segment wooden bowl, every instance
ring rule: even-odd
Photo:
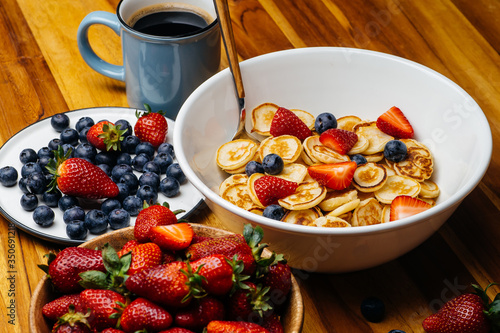
[[[32,333],[50,333],[52,328],[48,321],[42,315],[42,306],[52,300],[57,296],[51,290],[51,282],[47,277],[43,277],[37,286],[32,296],[29,312],[30,329]],[[304,311],[302,297],[299,287],[295,278],[292,275],[292,287],[290,295],[290,300],[285,311],[283,318],[284,331],[287,333],[300,333],[302,329]],[[106,242],[115,248],[121,247],[128,241],[134,238],[133,233],[133,227],[129,227],[96,237],[89,241],[80,245],[80,247],[91,248],[101,248]],[[215,228],[197,224],[191,224],[194,230],[198,235],[214,237],[230,234],[231,232]]]

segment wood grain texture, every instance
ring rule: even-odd
[[[456,82],[476,100],[489,120],[494,142],[494,150],[489,169],[479,186],[471,193],[443,227],[419,247],[396,260],[372,269],[346,274],[325,275],[294,271],[302,292],[305,308],[303,332],[387,332],[391,329],[401,329],[407,332],[422,332],[421,321],[446,301],[469,290],[471,282],[484,286],[493,281],[500,281],[500,154],[496,148],[500,142],[500,2],[496,0],[421,0],[228,0],[239,61],[268,53],[293,48],[320,46],[354,47],[384,52],[415,61],[431,68]],[[25,126],[56,113],[81,108],[101,106],[127,106],[123,83],[109,79],[91,70],[80,56],[76,43],[76,31],[81,20],[92,11],[115,11],[119,0],[51,0],[47,1],[3,0],[0,4],[0,145]],[[28,332],[28,309],[31,294],[44,273],[36,266],[44,261],[43,255],[50,250],[60,250],[61,246],[40,240],[10,226],[7,220],[0,218],[0,293],[0,332]],[[119,38],[107,28],[96,25],[90,32],[91,43],[96,52],[108,62],[122,64]],[[370,323],[363,319],[359,310],[362,299],[372,294],[382,298],[387,306],[386,318],[380,323]],[[216,226],[221,222],[204,206],[191,218],[192,222]],[[15,301],[14,325],[9,324],[9,304]],[[489,291],[490,298],[500,290],[496,286]],[[223,68],[228,66],[225,55],[222,60]],[[12,285],[8,278],[12,275],[16,277]],[[13,262],[8,255],[15,254]]]

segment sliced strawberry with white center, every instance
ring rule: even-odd
[[[273,204],[277,204],[278,200],[286,197],[292,194],[297,190],[298,184],[294,182],[289,181],[282,178],[271,176],[264,176],[257,179],[254,183],[254,190],[258,198],[262,205],[267,206]]]
[[[393,136],[397,138],[406,139],[412,138],[414,134],[413,128],[408,120],[401,110],[394,106],[387,111],[378,118],[376,123],[378,128],[383,132],[389,135]]]
[[[390,221],[394,221],[417,214],[431,208],[431,205],[428,203],[419,199],[410,196],[402,195],[396,197],[392,202],[390,208]]]
[[[286,108],[280,107],[276,112],[273,118],[270,128],[270,133],[273,137],[284,135],[290,135],[295,136],[301,141],[312,135],[312,131],[308,127],[298,116],[291,111]]]
[[[345,162],[329,164],[321,164],[315,165],[308,167],[308,171],[309,175],[321,184],[335,190],[341,190],[349,187],[352,181],[357,166],[356,162],[351,161],[349,162]]]
[[[334,150],[340,154],[345,154],[350,151],[352,147],[356,144],[358,138],[357,134],[351,131],[336,128],[332,128],[325,131],[320,135],[320,142],[327,147]]]

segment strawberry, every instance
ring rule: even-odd
[[[400,109],[394,106],[387,111],[383,114],[378,117],[376,123],[378,128],[383,132],[394,137],[404,139],[408,139],[413,137],[414,131],[410,123],[406,117]]]
[[[191,303],[188,307],[177,312],[175,316],[175,325],[181,327],[198,331],[200,331],[207,326],[210,321],[223,319],[225,315],[225,309],[223,303],[215,297],[207,296],[202,298],[197,299]]]
[[[338,153],[343,155],[348,153],[358,140],[357,134],[351,131],[336,128],[332,128],[325,131],[321,134],[319,139],[322,144]]]
[[[82,323],[76,322],[78,323],[73,323],[73,324],[69,322],[61,323],[56,322],[52,330],[53,333],[90,333],[91,331],[88,326]]]
[[[176,261],[171,263],[149,268],[128,277],[125,283],[126,288],[130,291],[153,302],[167,306],[178,307],[184,307],[188,305],[191,300],[190,289],[186,282],[188,282],[188,278],[181,270],[187,271],[188,268],[185,262]]]
[[[390,206],[390,221],[394,221],[417,214],[431,208],[431,205],[419,199],[404,195],[400,195],[395,198],[392,202]]]
[[[105,272],[101,251],[77,247],[69,247],[64,249],[56,255],[52,253],[48,254],[48,265],[39,265],[39,267],[47,273],[55,287],[62,293],[69,294],[81,291],[82,289],[79,283],[81,280],[79,274],[83,272],[92,270],[95,271]]]
[[[221,296],[229,293],[233,286],[233,267],[226,256],[222,254],[215,254],[206,256],[190,263],[191,269],[195,273],[190,276],[191,285],[197,287],[197,291],[201,289],[206,293],[212,295]],[[198,286],[201,281],[191,280],[195,274],[202,276],[201,282],[201,286]]]
[[[146,242],[150,241],[150,229],[155,226],[166,225],[174,224],[178,222],[176,214],[182,211],[177,211],[173,212],[169,209],[167,204],[161,205],[153,205],[149,206],[145,204],[143,209],[139,213],[136,218],[134,229],[134,235],[135,239],[139,242]]]
[[[97,149],[104,151],[119,151],[121,146],[121,142],[124,139],[123,134],[127,131],[118,128],[112,123],[105,120],[93,125],[88,131],[87,134],[87,141],[93,146]]]
[[[184,328],[177,327],[173,327],[166,330],[159,332],[157,333],[196,333],[192,331]],[[103,331],[102,333],[104,333]]]
[[[125,254],[129,252],[136,246],[140,244],[137,240],[133,239],[128,241],[127,241],[117,253],[119,257],[121,257]]]
[[[149,267],[153,267],[161,264],[163,259],[163,254],[160,248],[157,244],[150,242],[147,243],[139,244],[131,249],[132,256],[129,270],[127,272],[128,275],[131,275],[143,270],[144,269]]]
[[[51,159],[47,166],[48,171],[55,176],[49,186],[52,188],[58,187],[61,192],[67,195],[91,199],[96,199],[116,197],[119,192],[118,186],[111,179],[102,169],[88,161],[80,158],[68,158],[71,151],[70,149],[65,155],[63,149],[60,145],[57,152],[56,150],[54,159]]]
[[[146,299],[139,297],[126,306],[121,315],[120,320],[120,326],[126,333],[130,333],[142,330],[154,332],[166,329],[172,324],[173,319],[170,313],[166,310],[152,302]]]
[[[487,289],[495,283],[491,283],[485,290],[476,285],[472,285],[476,292],[463,294],[449,301],[436,313],[429,316],[423,321],[422,326],[427,333],[450,333],[454,332],[467,333],[487,333],[491,331],[496,333],[500,328],[500,320],[498,315],[500,300],[498,295],[491,304],[486,294]]]
[[[350,186],[357,166],[356,162],[351,161],[349,162],[344,162],[329,164],[323,164],[313,165],[308,167],[308,171],[309,175],[321,184],[331,189],[337,190],[341,190],[346,188]]]
[[[268,330],[257,324],[248,322],[238,321],[211,321],[207,327],[207,333],[229,333],[227,332],[236,333],[270,333]]]
[[[295,136],[301,141],[312,135],[312,131],[308,127],[298,116],[291,111],[285,108],[280,107],[276,112],[272,120],[270,128],[270,134],[273,136],[290,135]]]
[[[72,305],[68,308],[68,312],[58,318],[53,327],[52,332],[55,333],[91,333],[90,325],[88,319],[90,312],[89,310],[86,314],[80,312],[76,312],[74,307]]]
[[[88,320],[92,328],[99,331],[109,327],[115,327],[118,320],[118,315],[126,301],[126,299],[120,294],[112,290],[94,289],[85,289],[80,295],[83,302],[86,307],[90,308],[91,312],[91,315]]]
[[[277,204],[278,200],[286,197],[292,194],[297,190],[298,184],[278,177],[265,175],[261,177],[254,182],[254,190],[257,197],[263,206],[267,206],[273,204]]]
[[[156,112],[152,112],[151,108],[147,105],[145,105],[147,111],[143,113],[135,112],[138,119],[134,127],[134,131],[136,136],[142,141],[151,143],[155,148],[159,147],[165,140],[166,136],[168,132],[168,124],[166,119],[162,111]]]
[[[265,274],[261,280],[264,286],[270,287],[268,294],[270,298],[270,302],[274,305],[274,308],[278,307],[284,304],[291,289],[292,283],[291,277],[292,275],[291,270],[288,264],[282,261],[269,266],[267,274]]]
[[[113,328],[107,328],[100,332],[103,333],[125,333],[125,332],[119,329]]]
[[[284,328],[279,317],[275,312],[268,314],[265,316],[261,326],[265,328],[271,333],[284,333]]]
[[[270,287],[264,288],[260,285],[258,286],[249,281],[246,281],[241,284],[244,288],[237,289],[234,293],[231,294],[227,301],[228,317],[232,320],[250,321],[253,318],[259,318],[263,316],[263,312],[270,310],[272,308],[268,302],[269,298],[268,293]]]
[[[70,305],[72,305],[75,312],[79,312],[83,313],[87,311],[86,310],[80,298],[80,294],[68,294],[60,297],[50,302],[45,304],[42,308],[42,314],[48,319],[55,321],[60,317],[64,315],[69,312]]]
[[[187,248],[190,244],[194,235],[194,232],[191,226],[187,223],[176,223],[178,224],[163,225],[150,228],[150,239],[155,243],[163,250],[177,251]]]

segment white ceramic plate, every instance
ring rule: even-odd
[[[67,237],[61,211],[58,207],[54,208],[55,216],[55,222],[49,227],[41,227],[32,220],[32,212],[25,211],[20,204],[20,199],[23,193],[18,186],[6,187],[0,185],[0,213],[19,228],[37,237],[63,244],[80,244],[96,236],[89,233],[85,240],[73,240]],[[19,159],[20,152],[25,148],[31,148],[37,151],[48,144],[51,139],[59,137],[59,133],[52,128],[49,117],[33,124],[23,129],[8,140],[0,149],[0,167],[10,165],[16,168],[20,176],[22,164]],[[70,119],[70,127],[74,127],[77,121],[84,116],[91,117],[95,122],[105,119],[113,122],[122,119],[129,121],[133,126],[137,119],[135,115],[136,109],[117,107],[102,107],[98,108],[91,108],[72,111],[66,113]],[[203,196],[189,181],[181,185],[180,194],[169,199],[159,192],[158,203],[168,202],[172,210],[182,209],[186,212],[176,215],[187,219],[203,201]],[[174,122],[168,118],[169,131],[166,142],[172,142]],[[135,217],[131,217],[131,225],[135,224]],[[38,204],[43,204],[40,195]]]

